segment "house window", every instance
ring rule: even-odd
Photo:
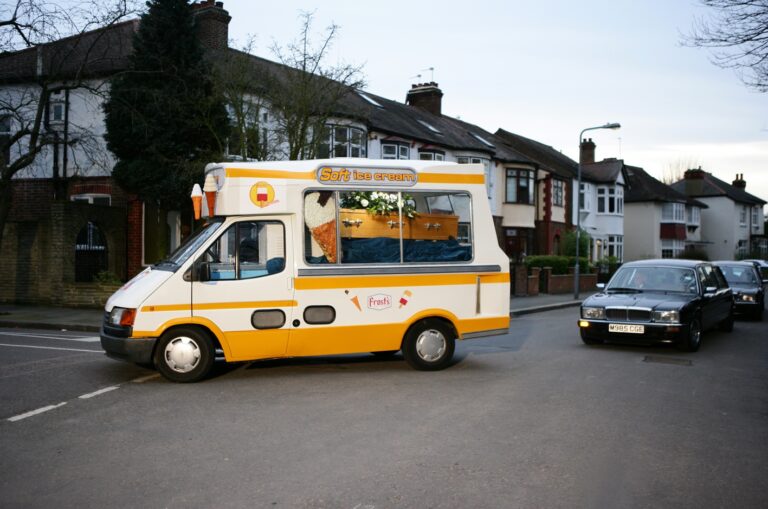
[[[604,214],[623,214],[623,188],[616,186],[606,187],[608,186],[599,186],[597,190],[597,212]]]
[[[687,207],[686,210],[687,221],[687,225],[692,226],[700,226],[700,211],[699,207]]]
[[[759,208],[757,207],[753,207],[752,210],[751,217],[752,215],[751,220],[752,228],[755,229],[759,229]]]
[[[108,269],[108,255],[106,237],[95,223],[89,221],[80,231],[76,237],[75,248],[75,282],[92,282],[97,274]]]
[[[441,151],[427,150],[419,150],[419,160],[428,160],[445,161],[445,153]]]
[[[382,149],[382,159],[401,159],[401,160],[410,158],[410,148],[408,144],[402,143],[382,143],[381,147]]]
[[[471,157],[459,156],[456,161],[460,164],[483,164],[487,195],[488,199],[492,199],[492,191],[493,185],[492,180],[492,176],[490,172],[490,160],[476,157]]]
[[[0,116],[0,153],[6,163],[10,161],[10,149],[11,127],[11,116]]]
[[[78,202],[82,202],[95,205],[111,206],[111,195],[107,194],[91,193],[86,193],[84,194],[71,195],[71,201]]]
[[[665,203],[662,208],[662,221],[665,222],[684,223],[686,220],[685,205],[681,203]]]
[[[350,157],[357,158],[366,156],[366,135],[364,130],[352,127],[333,125],[327,125],[318,150],[318,154],[320,158],[333,157]]]
[[[552,182],[552,204],[555,206],[564,206],[564,194],[565,184],[563,180],[554,179]]]
[[[662,254],[662,258],[676,258],[680,256],[685,248],[685,241],[678,239],[662,239],[661,242]]]
[[[740,225],[742,226],[746,226],[747,209],[746,206],[742,206],[740,212]]]
[[[620,263],[623,259],[623,236],[617,235],[609,236],[608,235],[606,243],[604,244],[607,251],[607,255],[611,257],[615,257]]]
[[[508,168],[506,171],[506,192],[505,201],[508,203],[534,204],[534,179],[532,170],[525,170]]]

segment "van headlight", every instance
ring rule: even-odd
[[[605,319],[605,308],[599,307],[582,307],[582,318],[589,319]]]
[[[663,310],[661,311],[653,311],[653,318],[655,322],[668,323],[679,323],[679,310]]]
[[[119,326],[129,327],[133,326],[136,315],[136,309],[128,308],[114,307],[109,314],[108,323],[112,325]]]

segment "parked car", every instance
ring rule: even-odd
[[[754,264],[760,274],[762,279],[768,279],[768,261],[764,260],[754,259],[746,259],[740,261],[749,262]]]
[[[606,285],[597,285],[602,291],[586,299],[581,305],[579,325],[581,337],[584,343],[591,345],[606,341],[644,343],[673,343],[683,350],[694,351],[699,349],[703,332],[716,327],[729,332],[733,330],[733,313],[734,299],[732,291],[719,268],[711,263],[692,260],[655,259],[624,263]]]
[[[768,279],[763,279],[753,263],[748,261],[718,261],[714,264],[719,267],[734,293],[735,312],[747,314],[758,320],[762,320],[764,310],[765,292],[765,285],[768,284]]]

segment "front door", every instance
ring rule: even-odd
[[[257,220],[242,220],[229,225],[197,261],[198,272],[206,275],[202,278],[196,278],[192,285],[192,313],[195,318],[221,335],[224,352],[228,361],[249,360],[285,356],[293,310],[295,306],[292,275],[288,267],[292,267],[291,252],[285,244],[290,237],[290,223],[283,218]]]

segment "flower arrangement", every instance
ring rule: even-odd
[[[403,194],[401,200],[398,202],[398,193],[394,193],[371,191],[364,192],[358,191],[342,194],[341,199],[341,207],[351,209],[366,209],[370,214],[379,215],[386,215],[392,212],[396,212],[400,207],[403,216],[410,218],[414,218],[417,214],[414,202],[410,195]]]

